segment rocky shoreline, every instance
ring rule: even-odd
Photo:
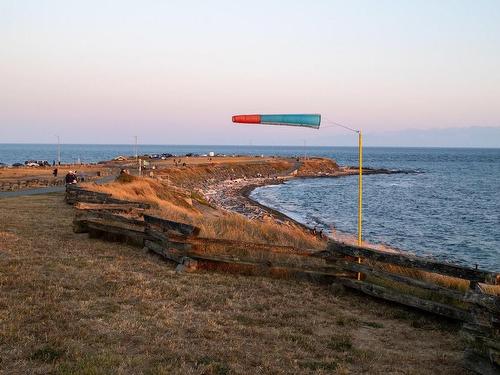
[[[251,192],[258,187],[264,186],[281,184],[289,180],[300,178],[306,179],[313,178],[334,178],[348,176],[357,175],[358,170],[353,168],[344,168],[336,173],[305,175],[290,174],[285,176],[266,178],[261,177],[251,178],[242,178],[231,180],[218,181],[201,191],[210,203],[215,205],[225,210],[241,214],[252,220],[267,220],[272,219],[280,224],[291,225],[296,225],[308,230],[313,229],[291,218],[285,214],[269,207],[263,205],[250,197]],[[404,171],[392,171],[385,169],[364,169],[362,174],[385,174],[408,173]]]

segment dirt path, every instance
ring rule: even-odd
[[[466,373],[459,365],[462,351],[456,325],[353,293],[304,282],[208,273],[176,274],[172,266],[153,255],[123,244],[105,242],[72,232],[73,209],[63,203],[63,193],[2,199],[0,208],[0,373],[17,374],[119,373],[242,374],[252,373],[297,374],[329,373],[412,374],[449,374]]]

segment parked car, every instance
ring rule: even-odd
[[[162,159],[165,158],[169,158],[174,156],[173,154],[169,153],[162,153],[161,155]]]
[[[11,165],[14,167],[21,167],[24,165],[21,163],[15,163]]]

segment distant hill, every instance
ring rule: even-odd
[[[364,134],[364,146],[421,147],[470,147],[493,148],[500,148],[500,127],[464,127],[462,128],[426,129],[411,129],[398,131],[376,132]],[[334,145],[347,145],[352,146],[356,145],[355,139],[346,135],[335,136]]]

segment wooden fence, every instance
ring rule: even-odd
[[[65,186],[64,176],[62,177],[30,177],[22,179],[14,180],[0,180],[0,191],[14,191],[44,187]],[[106,171],[102,171],[98,176],[86,176],[85,179],[87,181],[92,181],[110,174]]]
[[[405,254],[384,252],[374,249],[330,241],[325,250],[319,251],[289,247],[200,237],[199,229],[189,224],[175,222],[146,214],[149,205],[139,202],[132,202],[115,199],[108,194],[98,193],[72,186],[67,189],[66,200],[77,208],[73,227],[76,232],[87,232],[91,235],[113,240],[125,241],[145,248],[177,264],[177,270],[189,272],[201,269],[251,275],[264,275],[272,277],[291,277],[329,283],[335,282],[368,295],[415,308],[463,322],[463,335],[467,342],[464,364],[470,369],[482,374],[498,373],[500,364],[500,344],[499,340],[500,314],[500,297],[485,293],[489,285],[499,285],[500,277],[496,273],[444,263]]]
[[[54,178],[50,179],[44,178],[46,179],[40,178],[29,178],[31,179],[12,180],[4,181],[0,181],[0,191],[14,191],[41,187],[60,186],[64,186],[64,181],[60,179],[56,179]]]

